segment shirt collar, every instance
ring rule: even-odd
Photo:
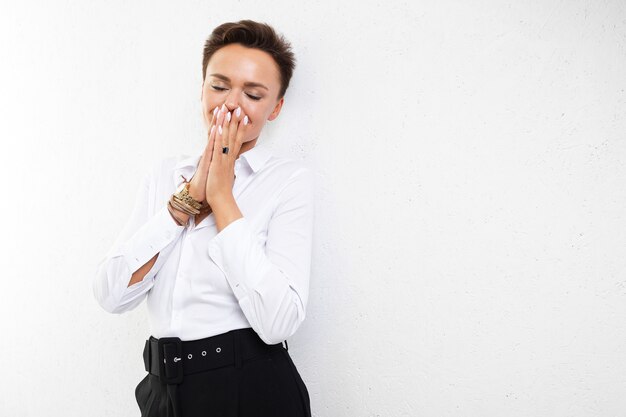
[[[237,171],[240,167],[242,163],[246,163],[251,169],[253,173],[259,172],[268,161],[271,156],[271,151],[262,145],[255,145],[254,147],[240,154],[239,158],[235,162],[235,170]],[[176,164],[173,173],[174,181],[176,185],[180,185],[183,181],[182,175],[188,182],[196,171],[201,155],[202,154],[197,155],[187,156],[182,156]]]
[[[258,172],[268,161],[271,155],[271,151],[267,147],[263,145],[255,145],[254,147],[239,155],[241,156],[248,164],[254,173]]]

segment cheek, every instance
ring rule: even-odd
[[[262,125],[267,118],[271,112],[267,114],[267,109],[263,108],[248,108],[248,116],[255,128]]]
[[[218,100],[211,91],[204,90],[203,93],[202,102],[205,109],[214,109],[218,104]]]
[[[210,119],[215,108],[221,106],[221,103],[219,103],[215,100],[208,100],[203,103],[205,115]]]

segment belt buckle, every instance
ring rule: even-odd
[[[180,384],[183,380],[182,349],[182,343],[180,337],[164,337],[158,339],[158,350],[160,375],[159,376],[161,381],[167,384]],[[167,369],[171,372],[175,371],[175,374],[168,377]],[[172,344],[174,348],[174,354],[171,353],[172,349],[168,349]],[[166,355],[166,347],[169,353],[169,355]],[[167,363],[168,360],[171,363]]]

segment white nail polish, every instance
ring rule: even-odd
[[[247,125],[248,124],[248,120],[249,120],[247,115],[246,115],[243,120],[244,125]]]
[[[213,112],[213,115],[216,115],[217,114],[219,109],[217,108],[219,107],[216,107]]]
[[[242,108],[238,107],[235,112],[236,117],[239,117],[241,113],[241,109]]]
[[[227,121],[230,121],[231,119],[231,114],[229,111],[227,114]]]
[[[218,127],[218,131],[221,136],[222,133],[222,127],[220,124]]]
[[[211,128],[210,134],[212,134],[214,132],[215,126],[214,124]]]

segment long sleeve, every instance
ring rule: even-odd
[[[153,209],[154,203],[153,193],[154,189],[154,179],[159,170],[153,169],[142,178],[137,194],[132,214],[110,250],[102,260],[98,263],[93,281],[93,293],[98,302],[106,312],[119,314],[133,309],[139,305],[153,286],[155,276],[167,259],[174,247],[173,243],[179,238],[184,227],[176,224],[167,209],[167,205],[163,204]],[[154,265],[141,281],[128,286],[132,274],[151,259],[156,253],[160,253]]]
[[[312,240],[314,217],[314,182],[313,171],[306,167],[301,167],[288,180],[278,196],[278,201],[274,212],[269,222],[265,248],[252,229],[250,222],[244,217],[235,220],[222,229],[209,243],[209,254],[224,274],[242,310],[252,327],[267,344],[277,344],[293,335],[305,318],[306,307],[308,298],[312,248]]]

